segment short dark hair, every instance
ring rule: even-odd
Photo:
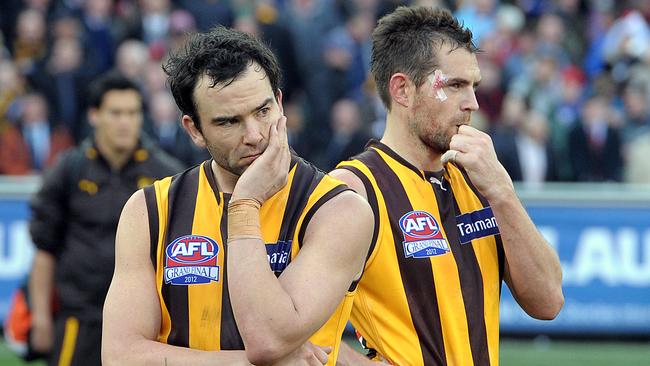
[[[255,37],[240,31],[219,26],[206,33],[200,33],[192,35],[184,46],[171,56],[163,67],[168,77],[168,82],[175,100],[182,113],[191,117],[196,123],[196,128],[201,131],[200,122],[194,97],[194,89],[199,78],[205,73],[211,80],[213,88],[218,83],[230,84],[246,71],[247,67],[253,63],[257,63],[265,72],[274,93],[278,91],[281,77],[277,60],[271,50]]]
[[[447,42],[455,49],[462,47],[473,53],[479,51],[472,39],[472,34],[470,30],[461,25],[455,17],[446,9],[419,6],[415,7],[400,6],[393,12],[381,18],[372,34],[372,47],[371,70],[376,82],[378,92],[385,106],[390,110],[391,106],[391,98],[389,90],[389,82],[392,75],[397,72],[403,72],[411,78],[418,88],[426,81],[426,77],[434,70],[438,63],[436,47],[440,47]]]
[[[89,90],[88,105],[92,108],[100,108],[105,95],[109,92],[115,90],[133,90],[142,95],[142,94],[137,84],[130,80],[122,74],[116,71],[110,71],[101,75],[91,83]]]

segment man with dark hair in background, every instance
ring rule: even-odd
[[[492,143],[488,135],[470,126],[472,113],[479,109],[474,91],[481,79],[471,32],[465,28],[446,10],[423,7],[401,7],[380,20],[374,32],[371,67],[381,99],[388,110],[385,132],[380,142],[372,141],[364,152],[349,161],[342,162],[332,174],[366,197],[375,214],[375,248],[364,271],[354,303],[351,320],[371,351],[369,357],[399,365],[499,365],[499,300],[502,281],[506,282],[515,298],[528,314],[539,319],[553,319],[563,305],[560,264],[557,256],[535,227],[517,197],[510,178],[497,159]],[[345,347],[338,358],[343,364],[362,365],[371,361]]]
[[[142,98],[137,86],[119,74],[110,73],[91,84],[88,120],[94,128],[94,136],[85,140],[79,147],[65,152],[52,168],[44,174],[42,186],[30,202],[33,214],[30,224],[30,233],[37,248],[29,281],[33,326],[30,333],[33,350],[50,354],[48,365],[101,365],[102,306],[113,274],[115,252],[114,242],[118,219],[123,206],[132,193],[158,179],[182,170],[181,164],[141,136],[143,113]],[[53,293],[58,301],[58,310],[54,319],[52,304]]]
[[[356,287],[371,240],[372,212],[368,204],[339,181],[328,176],[301,158],[290,153],[283,110],[279,67],[271,51],[251,35],[217,26],[211,32],[194,35],[183,49],[172,55],[165,66],[172,92],[182,114],[182,124],[196,145],[209,150],[212,159],[173,177],[169,177],[135,193],[126,205],[119,224],[116,242],[116,268],[104,310],[103,358],[105,365],[143,364],[190,365],[237,364],[334,365]]]

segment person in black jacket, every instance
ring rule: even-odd
[[[30,344],[36,351],[49,352],[49,365],[101,365],[101,324],[103,303],[112,277],[115,257],[114,243],[118,219],[123,206],[132,193],[158,179],[182,171],[182,165],[140,134],[143,117],[142,97],[137,86],[120,74],[110,73],[102,77],[91,86],[88,118],[94,129],[94,136],[82,142],[80,147],[64,152],[56,164],[44,174],[42,186],[30,202],[33,214],[30,224],[30,233],[37,248],[29,281],[29,294],[32,302],[33,320]],[[58,303],[58,311],[53,318],[52,303],[53,293]]]

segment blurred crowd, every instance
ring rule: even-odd
[[[372,30],[379,18],[401,4],[415,4],[447,7],[473,31],[475,41],[482,51],[478,56],[483,78],[477,93],[480,110],[473,118],[473,125],[491,134],[500,159],[514,180],[533,183],[548,181],[619,181],[650,184],[650,0],[418,0],[414,1],[394,0],[2,0],[0,12],[0,174],[38,174],[51,163],[59,152],[78,143],[91,132],[86,119],[86,91],[95,76],[115,68],[140,85],[146,97],[146,133],[188,166],[204,160],[208,155],[196,149],[179,125],[179,114],[166,84],[161,64],[192,32],[205,31],[220,23],[257,35],[271,46],[278,58],[284,74],[282,87],[291,145],[300,154],[325,169],[358,152],[369,138],[382,136],[385,111],[375,91],[369,68]]]

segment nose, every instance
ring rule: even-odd
[[[244,127],[243,142],[245,145],[249,145],[256,146],[264,137],[261,130],[261,124],[253,118],[246,120],[243,124]]]
[[[479,109],[478,101],[477,100],[475,91],[472,89],[467,93],[466,97],[461,105],[461,107],[463,111],[474,112],[478,111]]]

